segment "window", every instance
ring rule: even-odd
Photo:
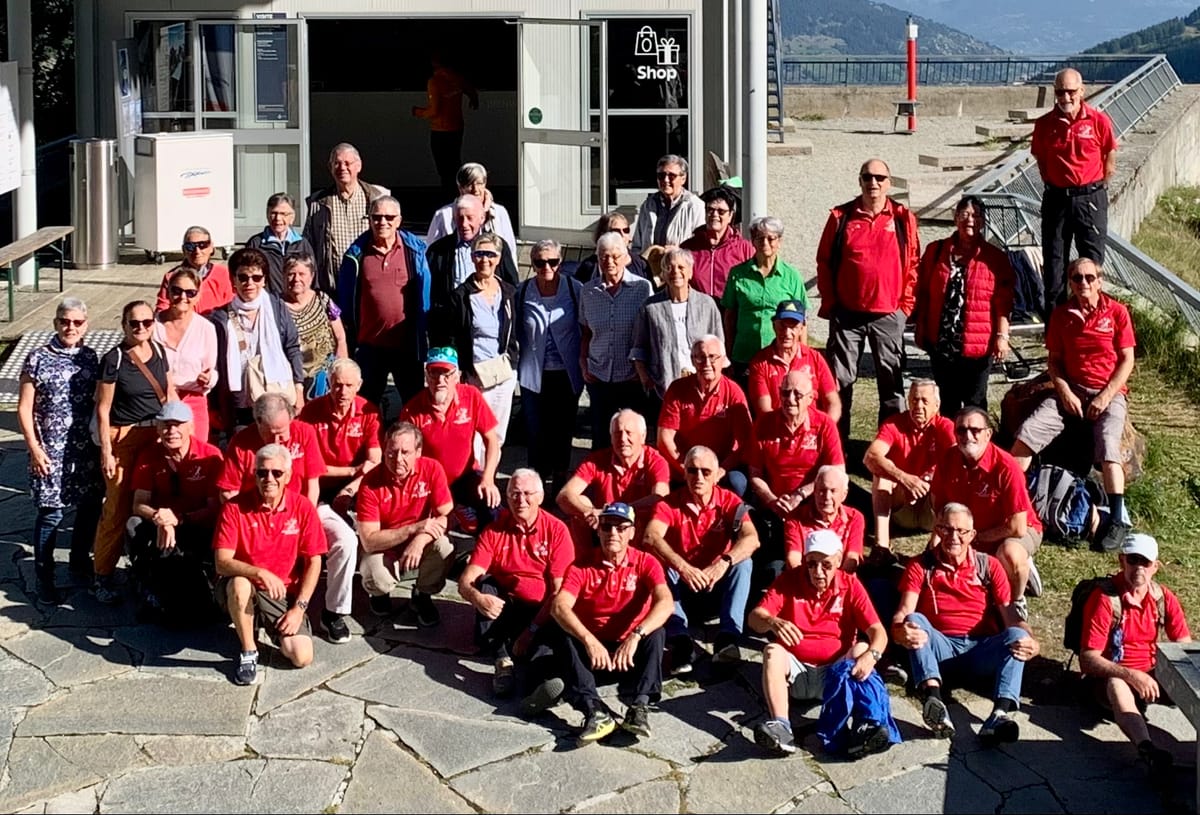
[[[142,106],[144,114],[159,114],[158,118],[167,118],[161,114],[190,114],[195,110],[192,95],[192,76],[193,60],[190,22],[180,21],[161,22],[139,21],[134,24],[134,36],[137,42],[137,63],[142,91]]]

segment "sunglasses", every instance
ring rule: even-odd
[[[627,235],[631,233],[631,228],[628,226],[622,228],[620,227],[612,227],[609,231]]]
[[[252,282],[257,283],[261,283],[265,278],[264,274],[258,273],[260,274],[239,274],[236,276],[238,283],[244,284]]]
[[[955,433],[958,435],[978,435],[989,429],[987,427],[965,426],[955,426]]]
[[[476,260],[485,259],[495,259],[499,257],[499,253],[491,250],[478,250],[472,252],[472,258]]]
[[[169,295],[173,298],[179,298],[192,299],[198,296],[198,289],[183,288],[175,285],[173,285],[168,288]]]
[[[212,244],[211,240],[206,240],[202,241],[185,241],[182,246],[184,252],[191,253],[196,251],[208,249]]]
[[[370,220],[378,222],[385,221],[390,223],[396,220],[400,216],[393,214],[370,214]]]
[[[1073,283],[1080,284],[1084,283],[1091,284],[1098,280],[1098,275],[1092,274],[1071,274],[1070,279]]]
[[[1054,91],[1055,96],[1069,96],[1074,95],[1080,92],[1081,88],[1055,88]]]
[[[535,259],[532,261],[534,266],[540,268],[557,268],[561,262],[561,258],[546,258],[542,259]]]
[[[65,328],[70,327],[81,328],[86,324],[87,320],[83,319],[55,318],[58,325]]]
[[[148,319],[140,320],[132,319],[127,321],[127,326],[132,329],[148,329],[152,327],[154,323],[154,319]]]
[[[727,208],[719,208],[709,207],[705,209],[706,215],[717,215],[724,217],[731,214],[731,210]]]
[[[265,479],[269,476],[278,481],[283,476],[286,471],[279,469],[260,468],[256,470],[256,477],[260,479]]]
[[[599,529],[603,531],[623,530],[631,527],[633,525],[626,522],[619,522],[603,521],[598,524]]]
[[[1141,555],[1133,554],[1129,554],[1124,556],[1126,561],[1130,565],[1146,567],[1150,565],[1151,561],[1147,558]]]
[[[672,181],[683,177],[683,175],[678,173],[666,172],[661,171],[656,173],[657,180],[668,180]]]
[[[783,399],[793,398],[798,399],[803,399],[812,396],[812,392],[810,391],[806,392],[795,389],[781,389],[780,393]]]
[[[706,477],[711,476],[714,471],[709,468],[702,468],[700,467],[690,466],[685,468],[685,472],[689,475],[702,475]]]
[[[890,176],[884,174],[862,173],[859,180],[865,183],[873,180],[877,182],[882,183],[888,180]]]

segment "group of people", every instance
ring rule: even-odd
[[[879,158],[861,165],[858,196],[831,211],[816,259],[821,316],[831,321],[825,353],[807,345],[808,304],[802,274],[782,259],[783,223],[756,217],[741,238],[738,193],[726,186],[691,194],[686,160],[669,154],[657,163],[657,185],[632,222],[616,214],[603,218],[590,268],[569,274],[560,244],[544,239],[530,248],[532,275],[520,280],[511,218],[489,193],[482,165],[462,165],[456,200],[434,214],[427,236],[406,231],[398,199],[362,178],[359,152],[342,143],[329,156],[333,186],[310,197],[303,234],[294,230],[295,202],[282,192],[267,201],[268,226],[223,266],[212,262],[212,237],[200,226],[184,234],[184,262],[164,277],[157,303],[130,302],[122,313],[122,342],[100,359],[85,343],[87,308],[75,299],[61,301],[51,342],[31,353],[22,374],[20,412],[38,515],[34,543],[38,598],[56,603],[53,548],[64,508],[77,507],[69,568],[93,575],[92,594],[102,603],[118,602],[117,561],[128,552],[142,602],[161,610],[210,589],[241,641],[234,681],[256,681],[260,624],[297,668],[314,656],[309,610],[325,572],[320,625],[330,643],[347,642],[356,572],[375,615],[392,616],[396,583],[416,574],[405,614],[419,627],[440,624],[436,596],[459,567],[458,593],[476,609],[475,642],[494,662],[496,695],[520,694],[530,716],[566,698],[586,715],[581,741],[598,741],[618,726],[596,683],[614,675],[628,704],[619,726],[646,737],[665,674],[689,672],[699,652],[688,612],[718,616],[711,658],[718,664],[739,661],[746,627],[767,638],[762,685],[770,712],[755,738],[773,752],[794,752],[788,698],[822,701],[821,738],[828,749],[861,756],[899,740],[877,665],[892,648],[907,653],[926,724],[939,736],[954,732],[941,690],[943,671],[961,669],[993,678],[994,710],[979,732],[985,741],[1014,741],[1023,664],[1039,652],[1023,599],[1039,590],[1033,559],[1042,535],[1022,470],[1068,423],[1090,422],[1111,501],[1122,500],[1119,442],[1134,341],[1128,311],[1102,292],[1101,267],[1085,257],[1069,267],[1070,298],[1052,313],[1047,331],[1054,391],[1024,425],[1011,454],[992,443],[986,386],[990,362],[1006,356],[1014,274],[1003,252],[985,242],[983,205],[970,197],[958,204],[953,235],[920,251],[913,213],[889,198],[890,170]],[[1131,717],[1158,693],[1144,675],[1153,651],[1130,646],[1155,626],[1125,627],[1123,651],[1101,636],[1108,604],[1096,601],[1082,661],[1131,737],[1143,736]],[[864,340],[876,358],[880,427],[863,460],[872,477],[872,549],[866,550],[867,519],[849,505],[845,455],[852,391]],[[1138,608],[1155,566],[1147,536],[1129,533],[1117,511],[1105,544],[1121,553],[1120,600]],[[931,532],[928,550],[887,579],[892,523]],[[529,460],[503,483],[498,473],[518,384]],[[903,331],[911,319],[934,376],[904,385]],[[592,451],[572,470],[571,449],[580,394],[588,390]],[[389,376],[402,402],[395,422],[384,422]],[[1175,640],[1188,636],[1181,614],[1171,609],[1168,631]]]

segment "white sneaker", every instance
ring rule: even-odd
[[[1032,558],[1029,559],[1029,573],[1027,583],[1025,590],[1025,596],[1032,597],[1037,597],[1043,595],[1043,584],[1040,575]]]

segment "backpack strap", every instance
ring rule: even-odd
[[[836,291],[836,282],[842,257],[845,239],[845,235],[849,216],[857,205],[860,199],[856,198],[842,204],[835,208],[836,216],[836,226],[830,253],[829,263],[831,276],[834,284],[834,291]]]
[[[981,584],[985,590],[990,590],[991,586],[990,560],[988,554],[976,550],[975,552],[977,575]]]
[[[1162,586],[1155,581],[1151,580],[1149,590],[1150,596],[1155,600],[1157,615],[1157,629],[1160,640],[1164,632],[1167,619],[1167,615],[1165,599],[1165,594]]]

